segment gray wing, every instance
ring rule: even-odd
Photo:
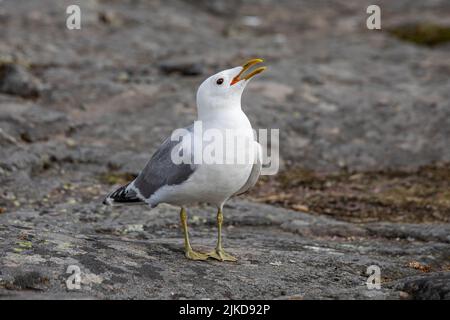
[[[246,192],[255,185],[260,176],[262,165],[262,160],[261,147],[258,142],[254,141],[256,142],[257,146],[256,160],[252,167],[251,173],[250,173],[249,177],[246,182],[234,195],[240,195]]]
[[[154,154],[136,179],[134,180],[133,185],[146,200],[159,189],[164,186],[181,184],[189,178],[196,169],[196,165],[186,163],[176,164],[172,161],[171,157],[172,151],[175,147],[180,145],[180,141],[172,141],[170,137],[165,140]],[[186,128],[190,133],[193,127],[191,126]]]

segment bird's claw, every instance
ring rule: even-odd
[[[216,249],[206,255],[209,255],[207,256],[220,261],[225,261],[236,262],[237,260],[237,258],[227,253],[222,249]]]
[[[208,259],[209,258],[209,254],[205,254],[205,253],[198,252],[191,250],[187,250],[185,253],[186,258],[190,259],[191,260],[196,260],[203,261]]]

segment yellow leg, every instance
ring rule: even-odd
[[[184,234],[184,239],[185,255],[188,259],[195,260],[207,260],[209,256],[206,254],[198,252],[193,251],[193,250],[190,244],[189,239],[187,221],[187,214],[185,209],[181,207],[180,216],[180,217]]]
[[[221,235],[223,219],[223,215],[220,207],[218,210],[217,216],[218,236],[218,238],[216,248],[215,250],[208,254],[210,257],[221,261],[233,261],[233,262],[237,261],[237,258],[227,253],[223,250],[222,243]]]

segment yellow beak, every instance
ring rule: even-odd
[[[263,59],[262,59],[256,58],[258,59],[252,59],[246,62],[242,67],[243,68],[236,77],[233,78],[230,85],[233,85],[238,82],[242,80],[248,80],[257,74],[261,73],[262,72],[267,68],[265,67],[260,67],[254,70],[250,73],[244,77],[242,79],[241,77],[243,73],[254,65],[258,63],[264,62],[263,61]]]

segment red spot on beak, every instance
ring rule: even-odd
[[[233,85],[240,81],[242,79],[239,79],[239,76],[237,76],[233,78],[230,84],[231,85]]]

